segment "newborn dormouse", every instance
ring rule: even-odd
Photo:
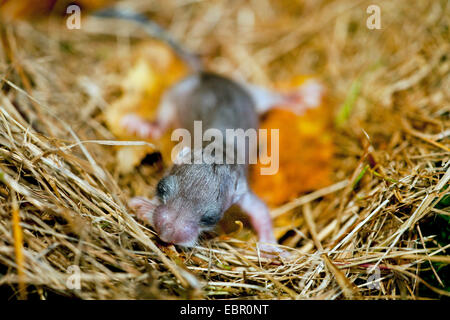
[[[296,91],[283,94],[244,82],[239,82],[204,69],[197,56],[191,54],[178,45],[162,28],[147,18],[133,12],[115,9],[108,9],[96,14],[97,16],[118,18],[130,20],[140,24],[151,35],[168,43],[182,59],[192,67],[192,73],[174,85],[164,94],[158,107],[156,119],[150,122],[134,114],[128,114],[123,117],[121,123],[127,131],[142,138],[158,139],[168,130],[183,128],[194,134],[194,121],[201,121],[203,131],[213,128],[221,131],[225,137],[225,129],[258,129],[258,116],[272,108],[283,106],[300,115],[307,109],[319,105],[322,93],[322,85],[311,80]],[[139,218],[151,224],[162,241],[183,246],[191,247],[196,244],[199,236],[203,231],[212,230],[221,219],[227,209],[236,204],[249,216],[251,224],[257,233],[262,251],[274,253],[283,251],[277,247],[268,206],[250,190],[247,179],[248,171],[248,156],[243,163],[216,163],[210,160],[199,163],[184,160],[194,157],[195,153],[185,147],[175,158],[169,173],[160,180],[156,188],[157,198],[151,200],[141,197],[135,197],[129,201],[129,206],[135,210]],[[234,141],[224,141],[223,153],[227,150],[226,145],[232,144],[235,152],[238,145]]]

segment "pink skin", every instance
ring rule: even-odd
[[[200,233],[200,227],[193,221],[187,221],[184,216],[172,211],[164,205],[157,207],[153,215],[153,225],[161,240],[167,243],[171,243],[189,247],[194,246]]]
[[[135,197],[130,200],[129,206],[136,211],[137,217],[141,220],[150,223],[158,234],[160,239],[165,242],[190,247],[194,246],[201,231],[195,223],[180,220],[180,216],[170,212],[165,206],[160,206],[155,202],[142,197]],[[268,208],[259,198],[250,192],[243,194],[237,203],[240,207],[249,217],[252,225],[258,235],[259,243],[259,249],[264,257],[274,258],[274,254],[279,254],[283,257],[287,257],[288,253],[277,246],[277,242],[273,234],[272,222]]]
[[[135,197],[130,200],[128,204],[136,213],[137,218],[142,221],[147,222],[154,228],[161,240],[167,243],[179,244],[188,247],[192,247],[196,243],[200,230],[196,224],[179,218],[175,212],[170,212],[164,205],[160,205],[159,200],[150,200],[144,197]]]
[[[238,203],[240,207],[249,217],[252,225],[258,235],[259,243],[258,247],[262,256],[268,258],[273,258],[279,255],[281,257],[287,259],[292,255],[289,252],[279,247],[276,239],[273,233],[272,221],[268,207],[257,196],[250,192],[248,192],[243,195]]]
[[[123,128],[127,130],[129,134],[135,135],[143,139],[159,139],[176,121],[176,103],[177,97],[183,95],[179,88],[175,86],[175,89],[170,90],[164,94],[158,106],[156,120],[152,122],[142,118],[136,114],[132,113],[127,114],[122,117],[120,124]]]
[[[309,80],[295,90],[285,93],[278,93],[259,86],[244,83],[243,85],[250,94],[255,102],[256,110],[259,114],[263,114],[273,108],[280,108],[289,110],[299,115],[301,115],[309,109],[314,108],[320,105],[324,91],[324,87],[318,82],[314,80]]]
[[[159,139],[163,134],[163,130],[161,130],[160,125],[156,122],[151,122],[143,119],[139,116],[133,113],[124,115],[121,120],[120,125],[127,130],[129,134],[135,135],[141,138],[148,139],[148,138]]]
[[[320,83],[311,80],[300,86],[298,90],[293,92],[287,93],[285,96],[287,104],[286,108],[290,110],[299,115],[302,115],[305,111],[309,109],[314,108],[320,105],[322,99],[324,88]]]
[[[277,242],[274,236],[273,231],[272,222],[269,211],[265,203],[260,200],[257,196],[250,192],[247,192],[243,195],[242,195],[238,203],[240,207],[249,217],[252,225],[258,235],[259,243],[259,249],[264,252],[282,253],[285,251],[276,246]]]
[[[147,221],[151,224],[153,225],[153,212],[155,208],[156,208],[158,204],[157,201],[151,201],[144,197],[133,197],[128,203],[128,204],[136,213],[138,219],[142,221]]]

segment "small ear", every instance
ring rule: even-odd
[[[235,202],[239,201],[242,197],[244,195],[248,193],[249,191],[248,183],[247,182],[245,178],[241,177],[237,180],[235,187],[233,198],[233,202]]]
[[[173,163],[177,165],[180,165],[184,163],[190,163],[190,158],[191,148],[184,146],[178,153],[176,157],[173,159]]]
[[[155,209],[159,204],[157,199],[154,199],[150,200],[146,198],[142,197],[134,197],[128,202],[128,206],[133,209],[136,213],[137,218],[140,220],[148,222],[153,225],[153,213]]]

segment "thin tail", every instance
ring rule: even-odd
[[[114,18],[126,20],[134,22],[140,25],[150,36],[158,39],[168,44],[176,53],[184,61],[195,71],[199,71],[203,70],[202,62],[198,56],[188,51],[177,43],[160,25],[146,17],[145,15],[140,14],[129,8],[120,8],[113,7],[97,11],[93,15],[97,17],[106,18]]]

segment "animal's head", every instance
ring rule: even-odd
[[[229,166],[216,164],[189,164],[176,161],[170,173],[161,179],[157,185],[156,190],[157,202],[143,206],[134,206],[141,218],[147,219],[164,242],[188,246],[194,246],[201,232],[213,229],[222,217],[225,210],[229,207],[235,184],[233,177],[230,173]]]

